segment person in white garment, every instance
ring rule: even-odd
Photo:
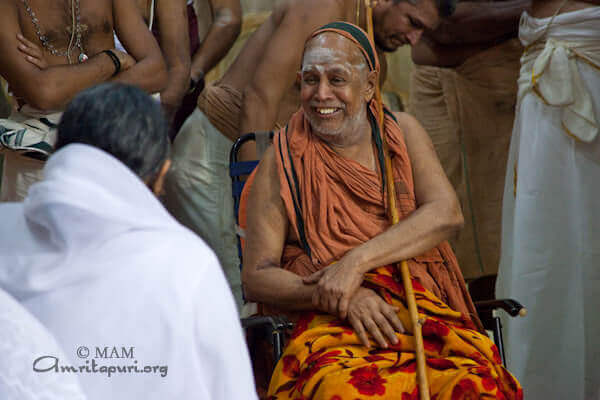
[[[58,127],[57,151],[50,157],[44,169],[44,179],[32,186],[24,202],[0,204],[0,286],[36,316],[56,338],[71,361],[47,359],[40,368],[52,373],[69,373],[77,376],[88,399],[96,400],[145,399],[257,399],[248,355],[233,298],[215,255],[203,241],[172,218],[149,188],[159,192],[168,165],[168,128],[159,104],[137,88],[120,84],[103,84],[78,94],[67,108]]]
[[[517,299],[529,309],[528,317],[504,321],[508,366],[523,385],[526,400],[547,399],[600,400],[600,246],[600,142],[598,126],[600,120],[600,1],[539,0],[532,3],[532,15],[523,13],[518,36],[525,48],[519,81],[519,95],[508,163],[503,202],[502,250],[496,292],[497,296]]]
[[[4,400],[86,400],[76,375],[43,373],[35,370],[45,369],[45,357],[52,354],[63,359],[67,359],[54,338],[40,322],[11,296],[1,289],[0,292],[0,398]]]

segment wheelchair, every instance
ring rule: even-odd
[[[526,316],[526,309],[518,301],[511,299],[494,299],[494,292],[496,275],[490,275],[477,278],[468,282],[469,291],[475,305],[478,314],[485,329],[492,332],[494,342],[499,350],[503,365],[506,365],[501,322],[497,314],[501,309],[512,317]],[[258,150],[265,149],[275,133],[271,132],[248,133],[242,136],[235,141],[230,152],[230,174],[232,181],[232,190],[234,201],[234,208],[238,238],[238,253],[242,261],[239,221],[238,216],[242,191],[245,183],[245,177],[251,174],[260,161],[239,161],[238,154],[242,146],[246,143],[256,141]],[[286,333],[293,329],[293,324],[284,316],[271,315],[269,316],[254,316],[242,318],[242,326],[246,331],[250,330],[259,331],[268,338],[273,347],[273,352],[275,363],[281,358],[285,345]]]

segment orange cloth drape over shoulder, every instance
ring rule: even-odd
[[[282,267],[304,277],[331,264],[350,250],[369,240],[388,229],[391,225],[386,214],[386,204],[380,172],[371,170],[356,162],[340,156],[329,146],[313,134],[308,121],[301,110],[294,115],[286,129],[281,130],[274,140],[274,144],[280,179],[280,194],[286,208],[291,227],[299,238],[298,222],[294,206],[294,198],[298,195],[292,192],[288,180],[293,180],[291,162],[294,166],[303,214],[306,238],[311,250],[311,259],[299,244],[286,244],[282,260]],[[469,316],[478,324],[475,310],[456,260],[448,244],[444,242],[426,253],[408,260],[411,275],[436,296],[455,310]],[[416,203],[411,165],[401,129],[391,115],[386,114],[384,128],[392,161],[398,206],[401,219],[415,211]]]

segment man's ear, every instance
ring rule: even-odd
[[[164,185],[164,181],[167,173],[171,166],[171,160],[167,159],[163,164],[153,184],[152,185],[152,190],[156,196],[160,196],[163,192]]]
[[[295,84],[299,86],[298,87],[300,86],[302,79],[302,73],[301,71],[297,71],[296,76]]]
[[[377,71],[371,71],[368,73],[367,80],[367,84],[365,94],[365,98],[366,102],[368,102],[372,100],[375,94],[376,86],[378,85],[379,79],[379,75]]]

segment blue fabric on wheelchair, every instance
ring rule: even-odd
[[[243,161],[235,162],[230,164],[230,176],[233,177],[239,177],[237,176],[247,175],[251,174],[254,169],[258,164],[258,161],[254,160],[255,161]]]

